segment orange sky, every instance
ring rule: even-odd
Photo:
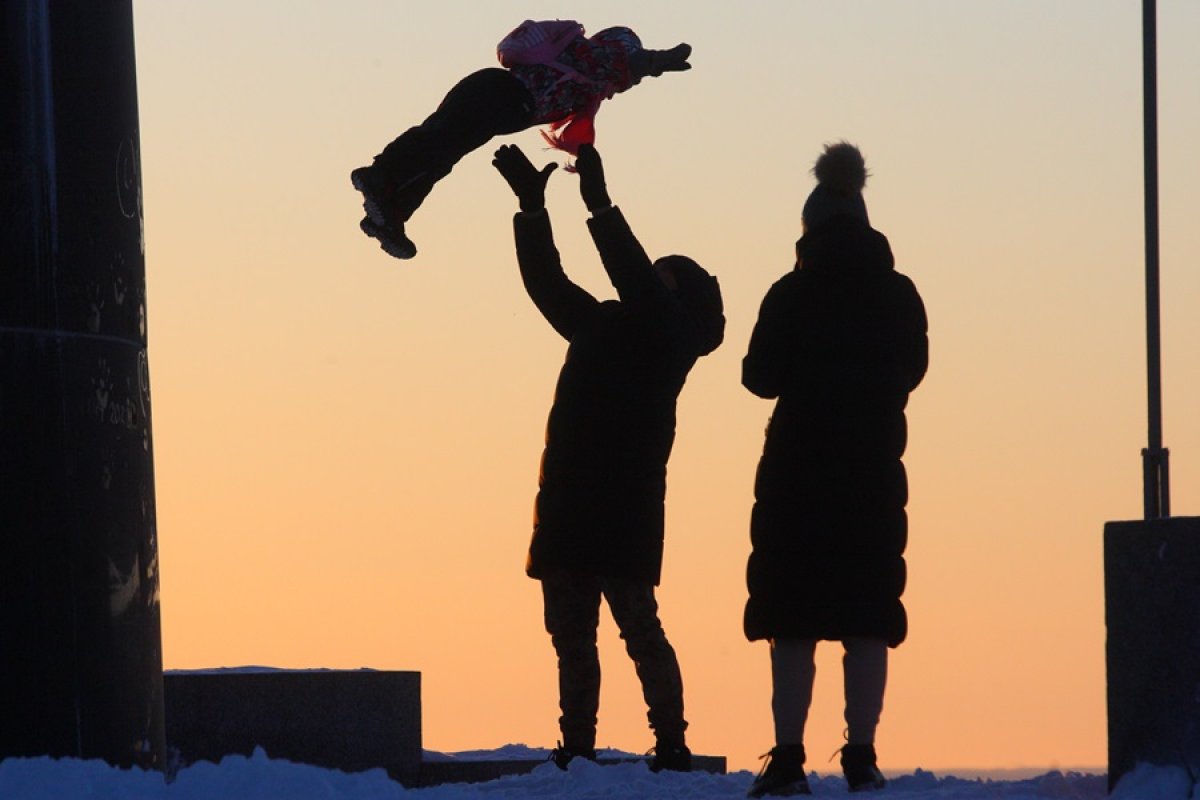
[[[1141,516],[1140,449],[1145,445],[1140,4],[1105,0],[938,2],[722,2],[440,3],[423,10],[407,3],[137,2],[136,10],[153,414],[166,666],[365,667],[422,671],[425,747],[446,750],[555,742],[557,709],[553,651],[541,625],[540,590],[522,574],[545,417],[565,347],[522,292],[509,227],[516,200],[490,166],[490,148],[467,157],[435,191],[408,228],[422,250],[414,262],[393,261],[357,232],[361,209],[347,173],[429,112],[458,77],[491,63],[494,42],[524,17],[576,16],[590,29],[631,25],[649,46],[694,45],[693,71],[648,82],[606,104],[597,124],[611,192],[651,254],[686,253],[721,277],[729,321],[725,345],[695,368],[680,400],[678,438],[670,466],[662,618],[683,665],[692,748],[749,769],[772,744],[766,645],[746,643],[740,629],[753,475],[770,406],[739,387],[739,366],[763,292],[789,268],[811,164],[825,142],[844,138],[861,145],[873,175],[865,196],[873,220],[923,294],[931,318],[931,372],[910,403],[910,640],[895,652],[878,750],[884,769],[1105,765],[1102,534],[1104,521]],[[1158,3],[1165,422],[1177,515],[1200,514],[1200,385],[1196,203],[1200,130],[1200,5],[1180,0]],[[652,744],[634,674],[610,621],[601,623],[604,675],[599,744],[637,751]],[[555,173],[547,199],[568,273],[598,295],[612,296],[587,236],[573,176]],[[841,743],[839,652],[822,646],[807,743],[815,770]],[[511,137],[539,164],[551,158],[531,130]]]

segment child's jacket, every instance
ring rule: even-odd
[[[524,83],[535,100],[534,123],[551,125],[551,133],[545,135],[550,144],[575,155],[580,145],[594,143],[594,118],[602,101],[631,87],[634,83],[628,56],[641,48],[640,40],[630,28],[612,27],[601,31],[589,38],[579,37],[566,47],[557,60],[583,76],[584,80],[548,65],[521,65],[511,68],[511,72]]]

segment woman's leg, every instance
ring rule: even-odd
[[[866,638],[849,638],[844,640],[845,654],[843,660],[845,688],[845,718],[848,728],[848,743],[852,745],[866,745],[873,744],[882,709],[887,677],[888,648],[885,640]]]
[[[772,683],[773,687],[772,702],[776,742],[777,746],[798,745],[803,744],[804,731],[811,702],[816,669],[815,664],[816,640],[776,639],[771,642]]]

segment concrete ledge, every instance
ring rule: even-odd
[[[451,760],[423,761],[421,768],[419,786],[424,787],[439,785],[446,783],[473,783],[490,781],[504,776],[526,774],[547,763],[547,759],[479,760]],[[693,771],[722,774],[726,773],[726,758],[721,756],[692,755]],[[604,765],[642,761],[648,761],[649,757],[603,757],[597,758],[597,763]]]
[[[168,752],[183,766],[202,760],[215,761],[232,754],[248,756],[259,746],[271,757],[353,772],[383,767],[392,778],[409,787],[417,785],[422,764],[420,672],[356,670],[279,670],[263,668],[236,668],[199,671],[172,671],[164,673],[164,704]]]

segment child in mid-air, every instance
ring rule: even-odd
[[[375,157],[372,164],[351,172],[352,185],[363,194],[366,216],[359,225],[363,232],[379,241],[383,250],[396,258],[409,259],[416,255],[416,247],[405,233],[405,225],[438,180],[447,175],[460,159],[498,135],[518,132],[536,125],[549,124],[551,132],[542,134],[551,145],[574,155],[580,145],[594,142],[594,117],[602,101],[639,83],[642,77],[689,69],[690,45],[682,43],[669,50],[645,50],[635,32],[625,27],[611,27],[587,38],[580,23],[559,20],[540,22],[526,21],[499,43],[497,53],[503,68],[484,68],[464,78],[451,89],[436,110],[424,122],[406,131]]]

